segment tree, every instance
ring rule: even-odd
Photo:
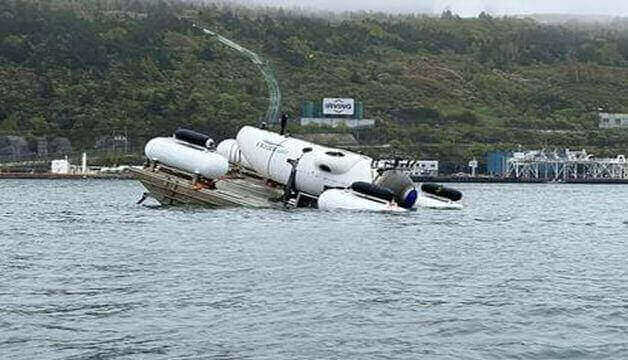
[[[19,129],[18,128],[17,118],[13,116],[10,116],[6,118],[0,123],[0,134],[5,135],[13,135],[17,134]]]

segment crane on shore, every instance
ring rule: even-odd
[[[214,37],[216,40],[238,52],[253,62],[262,74],[267,86],[269,93],[269,105],[265,117],[265,121],[269,124],[274,124],[278,122],[281,99],[281,94],[278,82],[276,78],[272,67],[268,61],[264,60],[254,52],[246,48],[223,36],[205,28],[192,24],[194,28],[198,29],[207,35]]]

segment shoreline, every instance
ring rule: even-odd
[[[429,177],[411,176],[413,181],[419,183],[470,183],[521,184],[585,184],[628,185],[628,179],[573,179],[565,181],[554,181],[542,179],[527,179],[505,178],[483,177],[455,177],[449,176]],[[42,173],[7,172],[5,173],[0,173],[0,179],[31,179],[54,180],[70,180],[93,179],[128,180],[132,180],[136,179],[135,175],[130,172],[106,174],[64,174]]]

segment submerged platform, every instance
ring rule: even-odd
[[[198,179],[193,175],[182,172],[178,170],[161,165],[130,170],[133,174],[144,186],[148,191],[149,195],[164,205],[196,205],[217,208],[232,207],[273,208],[279,208],[283,206],[281,199],[283,192],[283,188],[270,186],[266,184],[264,179],[246,173],[231,173],[210,183]]]
[[[192,205],[213,208],[245,207],[254,208],[294,208],[299,207],[333,209],[368,210],[381,211],[406,211],[418,208],[449,209],[463,209],[462,204],[426,193],[421,193],[412,208],[402,208],[397,206],[395,202],[389,203],[379,198],[369,196],[363,193],[358,194],[350,189],[330,189],[324,194],[330,194],[325,200],[321,208],[320,198],[299,192],[288,200],[284,202],[284,187],[273,183],[250,171],[233,170],[225,176],[210,181],[201,177],[170,167],[159,164],[151,164],[140,169],[134,168],[129,171],[140,181],[147,190],[139,203],[150,197],[155,198],[161,205]]]

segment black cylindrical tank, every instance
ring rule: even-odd
[[[174,136],[176,139],[192,144],[203,147],[209,148],[213,146],[213,140],[207,135],[196,132],[188,129],[184,129],[180,128],[175,131]]]
[[[392,201],[395,197],[395,195],[392,190],[365,182],[354,182],[350,188],[355,191],[359,193],[371,196],[388,201]]]
[[[446,198],[453,201],[459,201],[462,197],[462,193],[455,189],[445,187],[439,184],[430,183],[426,183],[421,186],[421,190],[426,193],[428,193],[440,197]]]

